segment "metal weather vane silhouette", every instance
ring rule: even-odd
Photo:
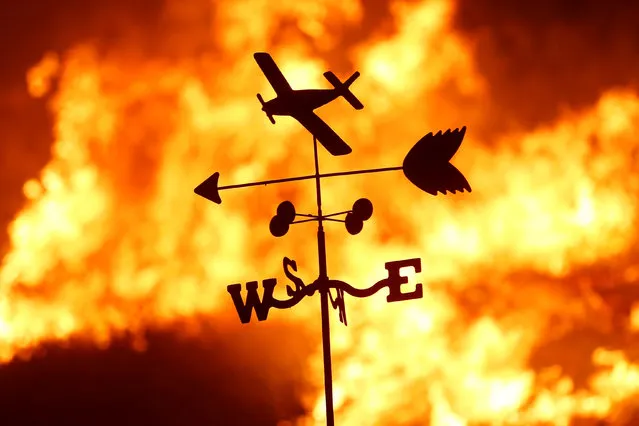
[[[357,110],[364,108],[362,104],[348,88],[360,76],[358,71],[342,83],[331,71],[324,73],[325,78],[333,85],[333,89],[293,90],[270,55],[262,52],[254,54],[255,60],[274,89],[277,96],[266,103],[261,95],[257,96],[267,117],[275,125],[274,115],[291,116],[302,124],[313,136],[315,172],[309,175],[223,186],[219,186],[219,172],[214,173],[194,189],[195,193],[217,204],[221,204],[220,191],[245,187],[314,179],[316,188],[317,214],[299,214],[290,200],[280,203],[269,225],[271,234],[276,237],[284,237],[291,225],[316,221],[318,225],[317,236],[319,274],[315,281],[308,285],[292,273],[298,271],[296,262],[286,257],[282,260],[284,273],[294,286],[286,285],[288,299],[278,299],[273,295],[277,280],[271,277],[262,281],[263,295],[260,301],[257,280],[246,283],[246,299],[242,299],[242,284],[232,284],[227,287],[241,322],[249,323],[254,310],[259,321],[266,321],[270,308],[285,309],[293,307],[305,297],[320,293],[326,410],[327,426],[334,426],[330,336],[328,302],[339,312],[339,320],[347,326],[344,292],[358,298],[368,297],[385,288],[388,289],[387,303],[423,298],[422,283],[417,284],[412,291],[404,291],[402,286],[408,283],[408,278],[400,273],[403,268],[413,267],[415,273],[421,273],[421,258],[413,258],[385,263],[388,276],[366,289],[358,289],[343,281],[328,278],[324,222],[342,222],[352,236],[362,231],[364,222],[372,217],[373,205],[367,198],[361,198],[355,201],[349,210],[328,214],[322,212],[321,180],[326,178],[360,174],[402,170],[406,178],[421,190],[432,195],[471,191],[471,187],[462,173],[451,164],[450,160],[459,148],[464,137],[466,128],[429,133],[420,139],[407,154],[401,166],[320,174],[317,142],[321,144],[334,156],[349,154],[353,150],[325,122],[314,113],[315,109],[341,96]],[[331,288],[336,290],[335,298],[331,293]]]

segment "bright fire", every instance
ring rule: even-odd
[[[341,48],[340,27],[356,26],[364,14],[357,1],[267,1],[229,0],[218,3],[211,34],[219,50],[186,59],[152,59],[126,51],[101,53],[91,44],[80,45],[59,57],[49,53],[27,75],[32,96],[49,96],[56,127],[52,158],[39,177],[25,183],[24,192],[29,201],[9,228],[12,245],[0,272],[0,357],[5,363],[46,341],[81,336],[104,346],[115,336],[202,315],[216,316],[231,303],[225,285],[280,273],[282,256],[296,259],[305,277],[312,278],[316,265],[312,229],[296,227],[284,239],[272,239],[267,224],[279,201],[290,198],[300,210],[313,208],[313,185],[295,184],[224,194],[220,208],[194,195],[192,189],[213,171],[220,171],[222,184],[308,173],[312,166],[310,138],[295,121],[281,117],[273,127],[259,109],[254,93],[273,94],[251,56],[254,51],[269,50],[295,87],[327,86],[320,73],[332,68],[342,79],[357,68],[363,76],[352,87],[366,108],[358,113],[340,100],[318,111],[355,148],[352,156],[336,159],[323,155],[324,170],[397,165],[423,133],[468,125],[469,131],[455,162],[473,185],[473,194],[434,198],[418,192],[397,173],[325,182],[326,209],[342,210],[362,195],[372,199],[376,211],[362,234],[352,238],[338,225],[328,230],[329,274],[363,288],[384,276],[383,262],[421,256],[424,270],[418,277],[427,289],[423,300],[388,305],[380,294],[368,300],[347,300],[349,327],[332,322],[336,418],[341,425],[429,424],[439,426],[480,424],[567,424],[576,417],[617,419],[639,391],[639,367],[625,348],[597,346],[581,351],[567,343],[544,350],[576,330],[585,329],[620,335],[639,328],[639,308],[621,320],[596,289],[633,285],[639,277],[633,254],[639,185],[636,157],[639,128],[639,94],[624,90],[604,93],[590,109],[559,116],[555,123],[529,133],[505,134],[497,141],[480,140],[472,127],[486,118],[477,109],[486,85],[474,67],[471,48],[450,27],[454,4],[447,0],[393,2],[394,33],[349,44],[339,66],[320,53]],[[309,415],[300,424],[321,424],[325,418],[322,392],[307,396]],[[294,321],[317,314],[316,305],[304,304],[284,314],[274,310],[271,316]],[[309,380],[322,389],[320,339],[316,355],[309,363]],[[588,377],[575,377],[567,359],[589,364]],[[296,30],[282,30],[279,25],[295,16]],[[451,104],[450,96],[467,101]]]

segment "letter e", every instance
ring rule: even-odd
[[[387,279],[387,284],[389,288],[389,294],[387,297],[387,302],[394,302],[423,298],[423,289],[421,283],[416,284],[415,290],[410,292],[404,293],[402,291],[401,286],[408,283],[408,277],[400,275],[400,269],[408,267],[413,267],[416,273],[421,272],[421,258],[415,258],[398,261],[388,262],[385,265],[389,275]]]

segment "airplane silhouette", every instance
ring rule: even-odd
[[[328,103],[341,96],[354,108],[358,110],[363,108],[362,104],[348,88],[361,74],[357,71],[342,83],[330,70],[322,75],[335,87],[331,89],[315,89],[293,90],[288,82],[272,58],[269,53],[259,52],[254,54],[254,58],[276,93],[277,97],[266,102],[258,92],[257,97],[260,102],[265,113],[271,122],[275,124],[274,115],[291,116],[303,125],[332,155],[337,156],[349,154],[352,150],[322,119],[315,114],[314,110]]]

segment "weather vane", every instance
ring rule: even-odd
[[[355,109],[361,110],[363,105],[348,88],[360,76],[358,71],[342,83],[330,70],[324,73],[325,78],[333,85],[333,89],[293,90],[270,55],[262,52],[254,54],[254,58],[278,96],[266,103],[261,95],[257,96],[267,117],[275,125],[274,115],[291,116],[302,124],[313,136],[315,173],[310,175],[223,186],[219,186],[219,172],[215,173],[195,188],[195,193],[217,204],[221,203],[219,191],[228,189],[314,179],[316,185],[317,214],[300,214],[289,200],[280,203],[269,225],[271,235],[281,237],[287,233],[290,225],[314,221],[318,223],[317,238],[319,271],[318,278],[308,285],[292,273],[298,271],[296,262],[286,257],[282,260],[284,273],[294,286],[286,285],[288,299],[282,300],[275,298],[273,294],[277,281],[274,277],[262,280],[263,295],[260,301],[257,280],[246,283],[246,299],[242,299],[242,284],[232,284],[227,287],[241,322],[249,323],[254,310],[259,321],[265,321],[271,308],[284,309],[293,307],[305,297],[320,293],[326,412],[327,426],[334,426],[330,336],[328,302],[339,312],[339,320],[347,326],[344,293],[360,298],[371,296],[384,288],[388,289],[387,303],[423,298],[422,283],[418,284],[411,291],[406,291],[401,287],[408,283],[408,278],[400,273],[403,268],[413,267],[415,273],[421,272],[421,258],[414,258],[385,263],[388,276],[366,289],[358,289],[343,281],[328,278],[327,267],[324,222],[343,222],[350,235],[357,235],[363,228],[363,223],[372,217],[373,204],[366,198],[357,199],[349,210],[325,215],[322,210],[321,182],[323,178],[378,172],[402,170],[407,179],[420,189],[432,195],[439,193],[472,191],[464,175],[449,162],[458,149],[464,137],[466,128],[429,133],[418,141],[406,156],[401,166],[321,174],[319,168],[317,145],[318,140],[333,156],[347,155],[353,150],[313,111],[341,96]],[[334,297],[331,288],[337,291]]]

